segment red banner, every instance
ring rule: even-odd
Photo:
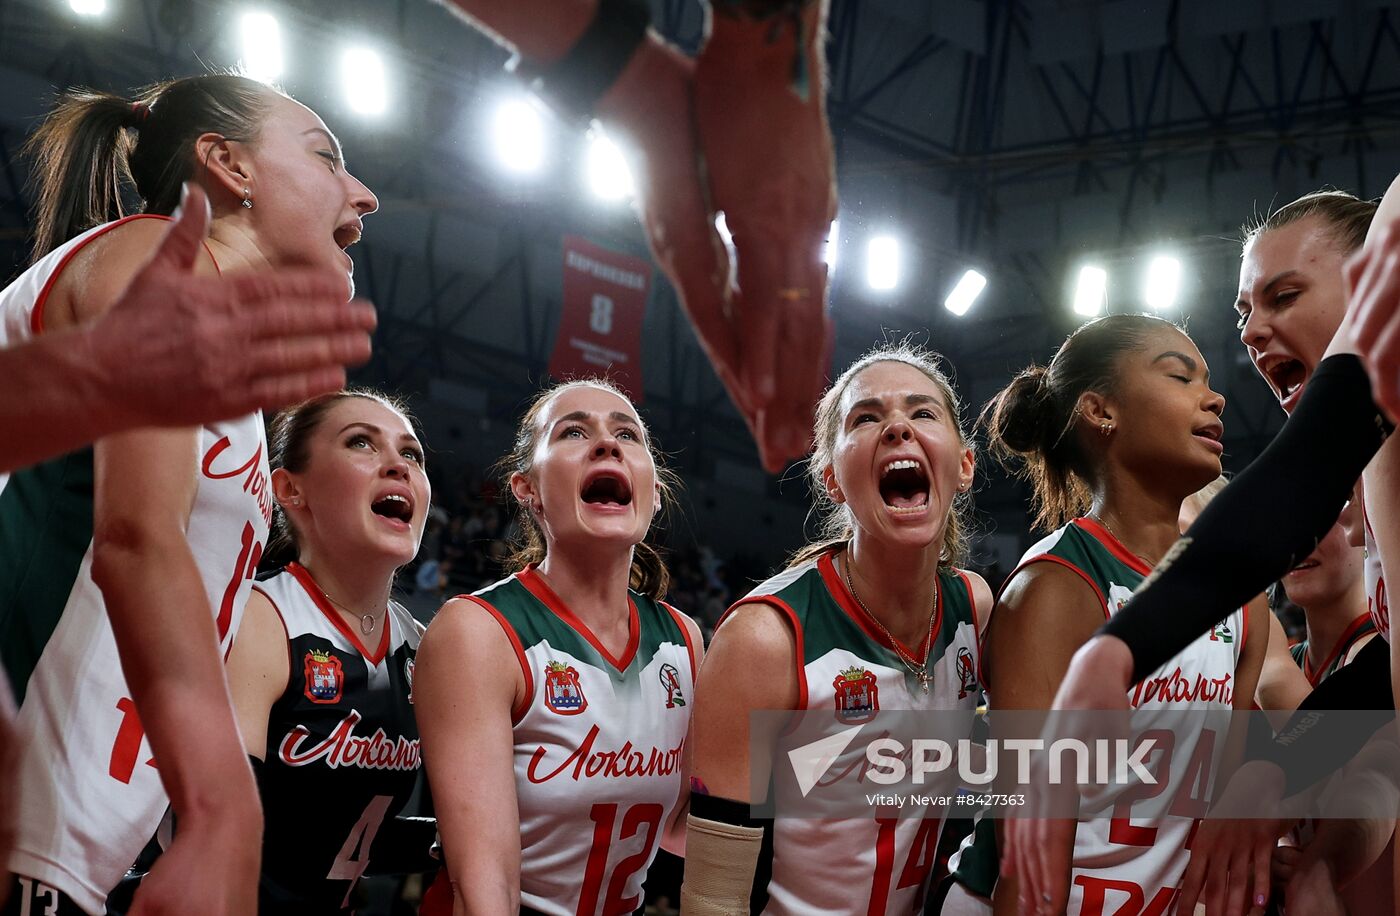
[[[560,380],[589,375],[606,375],[626,391],[635,403],[642,402],[640,355],[641,332],[652,272],[650,264],[645,260],[599,247],[578,236],[564,236],[562,311],[556,342],[549,364],[550,375]]]

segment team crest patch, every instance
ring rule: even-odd
[[[407,700],[410,705],[414,704],[413,693],[413,685],[415,665],[415,661],[413,657],[409,657],[405,662],[404,671],[408,689],[408,693]]]
[[[341,660],[334,654],[327,650],[312,650],[305,655],[304,665],[305,696],[315,704],[331,704],[339,702],[342,698],[344,685],[344,676]]]
[[[546,706],[552,711],[561,715],[576,715],[587,709],[587,701],[582,691],[578,672],[576,668],[557,661],[549,661],[544,668],[544,697]]]
[[[832,682],[835,692],[835,713],[838,720],[845,723],[856,723],[872,720],[879,709],[877,676],[867,669],[855,665],[839,672]]]
[[[1233,643],[1233,633],[1227,622],[1223,621],[1212,628],[1210,636],[1210,641],[1219,641],[1228,644]]]
[[[974,660],[970,650],[966,647],[959,647],[956,658],[956,670],[960,682],[959,699],[965,698],[977,688],[977,679]]]
[[[678,668],[668,663],[661,666],[659,673],[660,683],[667,692],[666,709],[686,706],[682,691]]]
[[[1108,593],[1108,603],[1111,613],[1115,613],[1123,608],[1132,597],[1133,593],[1132,589],[1110,582]]]

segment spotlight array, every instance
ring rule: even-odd
[[[491,141],[500,168],[523,175],[539,173],[550,158],[547,123],[537,104],[526,96],[503,99],[491,122]],[[286,70],[281,30],[277,17],[264,10],[249,10],[238,19],[240,46],[239,71],[263,83],[278,80]],[[346,104],[353,112],[368,116],[382,115],[389,107],[388,80],[383,56],[369,47],[348,47],[341,52],[340,76]],[[584,160],[584,176],[595,197],[608,202],[626,201],[636,193],[625,153],[598,128],[588,131]],[[903,277],[904,257],[900,240],[891,234],[871,236],[866,245],[866,283],[871,290],[884,293],[897,289]],[[1161,254],[1152,258],[1143,277],[1142,300],[1147,308],[1161,312],[1177,306],[1183,266],[1177,257]],[[1080,267],[1072,302],[1073,311],[1085,317],[1097,316],[1107,308],[1109,275],[1103,266],[1088,264]],[[944,301],[945,309],[959,317],[966,315],[987,287],[987,276],[974,269],[967,269]],[[834,272],[842,240],[840,220],[833,220],[822,253],[829,272]],[[107,0],[66,0],[77,15],[95,17],[107,12]],[[718,225],[727,246],[733,246],[721,213]]]

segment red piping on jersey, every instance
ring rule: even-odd
[[[663,600],[660,603],[669,613],[681,631],[689,658],[693,690],[698,673],[696,665],[694,648],[691,641],[691,634],[681,613]]]
[[[270,594],[259,586],[259,582],[254,581],[252,590],[257,592],[267,600],[273,609],[283,629],[287,642],[287,652],[289,668],[288,677],[288,683],[283,689],[284,693],[290,684],[291,672],[296,670],[290,638],[289,630],[286,624],[284,616],[276,602]],[[236,638],[230,641],[230,654],[234,642],[236,642]],[[225,659],[227,663],[227,653]]]
[[[477,604],[489,613],[503,629],[513,648],[523,674],[525,689],[522,699],[512,711],[513,725],[518,725],[528,711],[533,699],[533,679],[523,645],[513,627],[499,610],[483,598],[473,595],[457,595],[456,599],[461,599]]]
[[[158,214],[134,214],[109,223],[101,227],[82,243],[75,246],[63,255],[54,271],[46,281],[39,294],[30,315],[31,332],[36,335],[43,333],[43,312],[46,301],[53,287],[72,259],[90,243],[110,231],[134,220],[152,218],[168,221],[172,221],[174,217]],[[202,243],[213,261],[213,253],[206,240]],[[221,274],[216,259],[214,263],[216,273]]]
[[[967,592],[968,601],[973,620],[974,632],[974,641],[977,653],[977,673],[979,682],[981,678],[983,645],[982,640],[982,628],[978,616],[975,594],[969,578],[965,571],[954,568],[953,570],[962,581]]]
[[[377,651],[372,653],[365,648],[358,636],[346,623],[335,608],[328,602],[324,593],[316,583],[308,571],[297,562],[287,564],[286,570],[291,573],[302,586],[314,603],[332,624],[368,662],[377,666],[387,654],[390,643],[390,632],[393,616],[386,607],[385,625]]]
[[[808,686],[805,670],[805,655],[803,629],[797,614],[789,604],[773,595],[750,595],[735,603],[724,613],[716,624],[715,631],[717,633],[726,620],[740,607],[751,604],[763,604],[782,612],[792,629],[795,641],[795,664],[799,695],[796,707],[797,712],[808,708]]]
[[[924,639],[917,649],[911,650],[901,642],[881,629],[879,625],[858,603],[835,568],[834,551],[821,556],[817,565],[828,591],[846,613],[872,640],[898,654],[903,653],[907,658],[927,660],[933,641],[933,634],[941,629],[944,606],[943,588],[936,587],[937,602],[934,619]]]
[[[1309,654],[1305,650],[1303,671],[1310,684],[1315,687],[1321,682],[1323,673],[1336,661],[1340,654],[1346,651],[1350,648],[1349,644],[1363,627],[1372,622],[1369,611],[1354,619],[1339,638],[1322,664],[1314,671],[1310,663]]]
[[[538,573],[535,565],[531,564],[516,574],[516,578],[541,602],[552,611],[565,623],[581,635],[620,673],[624,672],[634,659],[640,640],[640,624],[638,610],[629,593],[628,598],[629,614],[627,642],[620,659],[614,658],[584,622],[569,609]]]
[[[1085,517],[1073,519],[1072,523],[1101,542],[1118,560],[1145,577],[1149,576],[1153,570],[1142,559],[1131,553],[1114,535],[1093,519]]]
[[[1109,619],[1110,614],[1107,600],[1103,592],[1088,574],[1072,562],[1060,557],[1047,553],[1038,555],[1022,562],[1007,576],[994,603],[994,608],[1000,604],[1001,597],[1019,572],[1038,562],[1046,562],[1058,564],[1072,571],[1091,587],[1099,600],[1104,612],[1105,620]],[[982,669],[982,680],[984,688],[991,692],[991,686],[985,669]]]

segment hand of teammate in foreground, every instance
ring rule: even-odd
[[[743,382],[739,362],[740,328],[733,319],[735,290],[731,287],[729,258],[705,195],[695,127],[693,85],[695,62],[649,32],[616,83],[600,101],[597,114],[603,122],[643,155],[631,162],[637,186],[636,203],[653,255],[671,281],[713,367],[757,439],[758,435],[753,398]],[[758,446],[768,462],[762,439]]]
[[[1282,898],[1287,910],[1314,916],[1346,916],[1346,907],[1337,889],[1338,883],[1326,859],[1310,850],[1291,846],[1277,846],[1273,855],[1271,879],[1275,887],[1283,887]]]
[[[1039,819],[1018,818],[1007,820],[1003,826],[1002,874],[1017,880],[1019,913],[1023,916],[1053,916],[1064,912],[1068,901],[1068,879],[1070,874],[1077,823],[1074,819]]]
[[[1278,839],[1287,829],[1290,822],[1278,819],[1250,817],[1240,819],[1212,816],[1200,822],[1191,844],[1191,857],[1182,879],[1174,913],[1193,915],[1198,901],[1205,905],[1207,916],[1242,916],[1267,904],[1271,886],[1271,862]],[[1224,791],[1213,807],[1213,814],[1254,813],[1277,808],[1284,789],[1284,775],[1275,764],[1251,760],[1234,773]]]
[[[1400,416],[1400,232],[1390,225],[1379,228],[1379,233],[1347,262],[1344,271],[1349,293],[1349,322],[1353,341],[1368,371],[1374,398],[1394,423]]]
[[[1076,825],[1074,819],[1046,818],[1008,818],[1003,827],[1002,873],[1017,877],[1021,910],[1025,914],[1059,914],[1067,904]],[[1052,709],[1128,712],[1129,707],[1127,692],[1130,686],[1133,664],[1130,649],[1115,637],[1100,636],[1092,639],[1075,653],[1054,699]],[[1080,728],[1091,727],[1089,720],[1072,720]],[[1028,792],[1028,798],[1034,805],[1041,802],[1031,795],[1040,793]],[[1110,721],[1102,719],[1096,727],[1106,727]],[[1065,737],[1058,730],[1051,737]],[[1057,728],[1052,717],[1050,729]]]
[[[227,810],[192,823],[187,817],[178,823],[172,845],[160,855],[150,872],[142,880],[127,916],[183,916],[196,911],[203,916],[247,916],[258,912],[258,885],[262,835],[262,813],[255,794],[250,805],[226,805]],[[250,774],[240,780],[251,783]]]
[[[176,217],[149,263],[140,270],[114,305],[85,333],[93,364],[109,382],[98,409],[113,412],[123,428],[137,426],[186,426],[239,416],[258,408],[273,408],[344,386],[346,366],[367,360],[376,313],[366,302],[346,302],[346,277],[329,270],[290,269],[225,277],[195,275],[193,269],[211,219],[206,195],[197,185],[188,182]]]
[[[836,211],[833,146],[825,112],[826,77],[824,48],[827,0],[806,2],[797,20],[785,12],[757,20],[735,9],[711,10],[710,33],[696,60],[695,109],[712,210],[723,212],[736,249],[739,296],[733,301],[732,320],[737,328],[741,385],[752,401],[752,421],[766,468],[776,472],[785,460],[805,455],[810,443],[814,407],[824,387],[832,343],[832,324],[826,313],[827,273],[823,247]],[[805,71],[803,85],[793,85],[799,60]]]

